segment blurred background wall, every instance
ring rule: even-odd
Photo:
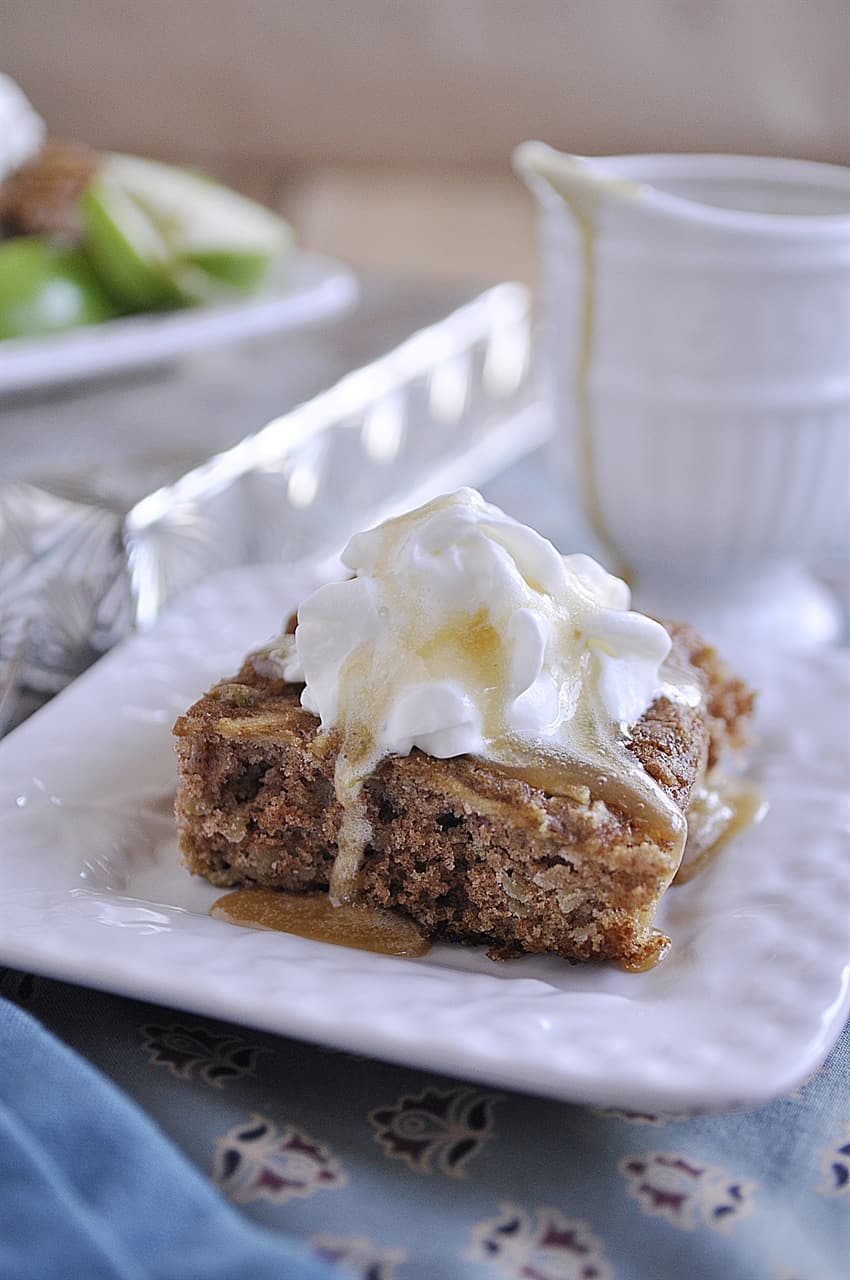
[[[359,268],[396,269],[419,275],[534,278],[532,207],[510,169],[510,150],[524,137],[537,136],[572,151],[600,154],[644,150],[715,150],[789,155],[846,163],[850,157],[850,10],[845,0],[396,0],[32,0],[0,0],[0,67],[19,81],[56,134],[201,165],[282,209],[293,219],[302,242],[338,253]]]

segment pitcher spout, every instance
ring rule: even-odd
[[[554,210],[564,203],[578,216],[597,211],[603,203],[615,214],[622,229],[624,218],[662,220],[667,228],[676,223],[682,231],[716,235],[741,235],[753,239],[784,240],[802,245],[817,241],[846,241],[850,220],[850,170],[836,166],[791,160],[730,155],[692,155],[658,154],[584,157],[562,152],[539,141],[526,141],[516,148],[513,159],[515,169],[543,206]]]
[[[594,210],[602,197],[610,197],[634,201],[635,195],[644,194],[644,185],[622,177],[608,169],[603,161],[562,152],[540,141],[526,141],[519,145],[513,153],[514,169],[542,203],[565,202],[573,209]]]

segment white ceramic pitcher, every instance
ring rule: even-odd
[[[791,644],[818,642],[835,634],[838,614],[832,601],[805,572],[805,565],[847,537],[850,500],[850,169],[798,161],[718,155],[644,155],[581,159],[531,141],[516,150],[516,167],[541,203],[547,359],[559,455],[572,493],[580,500],[604,560],[631,577],[639,606],[693,618],[715,635],[729,627]]]

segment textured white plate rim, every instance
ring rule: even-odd
[[[0,394],[13,394],[77,381],[164,362],[209,346],[310,327],[344,312],[357,300],[357,282],[350,269],[335,259],[313,252],[296,250],[277,270],[263,291],[248,299],[177,311],[126,317],[37,339],[13,339],[0,342]]]
[[[249,569],[224,575],[169,612],[154,632],[128,640],[0,745],[0,962],[61,978],[359,1052],[512,1088],[598,1105],[672,1111],[756,1105],[793,1087],[820,1064],[844,1023],[848,1007],[847,745],[843,717],[850,668],[845,651],[824,651],[807,660],[777,657],[760,665],[762,741],[753,766],[773,804],[766,823],[742,836],[705,876],[668,895],[663,922],[674,940],[672,955],[650,974],[632,975],[533,958],[498,965],[476,951],[439,946],[420,961],[394,960],[269,933],[237,929],[205,915],[217,892],[178,867],[168,808],[174,773],[169,724],[208,682],[233,669],[244,649],[268,636],[300,589],[279,569]],[[800,876],[800,848],[807,849],[805,877]]]

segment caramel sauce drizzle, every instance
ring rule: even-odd
[[[656,948],[641,961],[624,959],[618,965],[625,973],[641,973],[650,971],[655,968],[668,952],[672,944],[670,939],[665,933],[653,928],[651,935],[652,941]]]
[[[673,883],[677,885],[688,883],[704,871],[714,860],[729,840],[749,827],[762,821],[768,809],[766,797],[759,787],[746,780],[725,776],[714,770],[706,779],[693,798],[688,812],[688,837],[683,858]]]

